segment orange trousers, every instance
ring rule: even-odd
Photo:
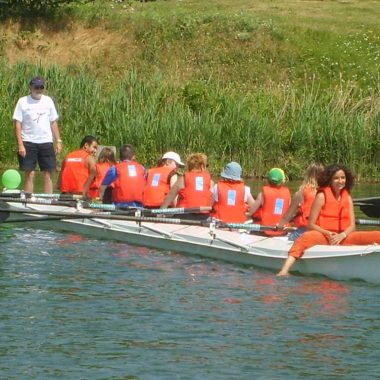
[[[295,242],[289,251],[289,256],[292,256],[297,259],[301,258],[303,255],[305,250],[312,247],[316,245],[329,245],[329,241],[327,237],[323,234],[317,231],[307,231],[299,238]],[[380,231],[354,231],[347,236],[339,245],[363,245],[380,244]]]

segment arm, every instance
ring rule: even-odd
[[[251,216],[261,207],[263,203],[263,199],[262,192],[260,192],[257,197],[251,204],[251,206],[248,202],[249,208],[248,212],[249,216]]]
[[[88,155],[86,164],[88,169],[89,174],[87,179],[84,185],[82,193],[82,195],[85,199],[87,196],[87,194],[90,186],[92,182],[95,178],[97,173],[96,168],[96,162],[95,157],[91,156],[89,156]]]
[[[25,157],[26,153],[26,152],[22,139],[21,132],[22,128],[22,124],[20,121],[16,120],[14,120],[15,131],[16,139],[18,147],[18,152],[21,157]]]
[[[56,120],[52,122],[51,123],[51,128],[53,136],[54,141],[55,139],[56,144],[56,148],[55,150],[58,155],[62,150],[62,141],[60,135],[60,133],[57,120]]]
[[[165,198],[163,203],[160,208],[166,208],[171,204],[173,203],[179,191],[183,188],[184,188],[184,181],[183,176],[182,176],[177,179],[177,180],[173,185]]]
[[[293,219],[297,212],[299,205],[303,203],[304,200],[302,191],[297,191],[293,197],[290,205],[288,209],[284,215],[282,217],[278,224],[278,227],[281,228],[292,219]]]

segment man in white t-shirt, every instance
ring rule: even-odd
[[[48,96],[44,95],[45,84],[45,80],[38,76],[30,80],[30,94],[19,99],[16,106],[13,116],[15,131],[18,147],[18,152],[19,168],[25,172],[25,176],[24,191],[33,193],[35,171],[37,163],[43,173],[44,183],[44,193],[53,193],[53,187],[51,175],[56,169],[56,154],[60,153],[62,149],[62,142],[60,135],[58,124],[58,115],[53,100]],[[55,149],[53,143],[53,139],[56,143]]]

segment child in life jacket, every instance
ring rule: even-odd
[[[249,210],[249,214],[257,218],[259,223],[263,225],[277,225],[289,207],[291,199],[291,194],[289,188],[283,185],[286,179],[284,171],[279,168],[272,168],[267,175],[268,184],[262,187],[261,191],[255,200],[253,205]],[[269,236],[278,236],[287,234],[283,231],[265,231],[264,233]]]
[[[307,229],[308,221],[312,205],[316,196],[318,187],[318,179],[322,174],[324,169],[323,165],[316,163],[311,163],[308,167],[303,181],[299,189],[293,197],[289,208],[283,216],[277,226],[280,230],[289,222],[293,220],[294,225],[297,227],[297,230],[290,233],[288,239],[294,241],[300,237]]]
[[[202,153],[192,153],[187,159],[187,170],[184,175],[179,177],[170,190],[163,203],[160,208],[166,208],[173,204],[177,196],[179,196],[175,205],[177,207],[189,208],[204,207],[211,207],[212,203],[212,189],[214,184],[208,171],[207,156]],[[203,220],[208,218],[210,212],[201,212],[203,213],[191,214],[186,214],[180,217],[187,219],[194,219]]]
[[[221,178],[213,188],[213,198],[214,202],[213,209],[214,209],[213,216],[217,219],[227,223],[244,223],[247,219],[246,213],[248,207],[252,207],[254,201],[249,187],[245,185],[243,179],[241,178],[242,170],[241,166],[236,162],[229,162],[221,174]]]
[[[178,178],[177,172],[179,168],[184,167],[185,165],[178,154],[174,152],[166,152],[162,157],[157,166],[148,170],[146,181],[143,193],[143,203],[145,208],[160,208],[170,190],[174,185]]]
[[[108,147],[104,147],[99,154],[98,159],[96,165],[96,176],[90,186],[88,193],[88,198],[100,198],[100,187],[105,176],[107,172],[112,166],[116,164],[115,152],[112,148]],[[112,191],[111,186],[105,190],[103,197],[103,203],[109,203]]]

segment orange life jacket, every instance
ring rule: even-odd
[[[336,199],[332,191],[330,186],[319,189],[325,194],[325,203],[321,210],[318,218],[317,223],[320,227],[329,231],[340,233],[341,232],[348,228],[351,223],[350,216],[350,196],[349,192],[345,189],[342,190],[340,200]]]
[[[226,223],[242,223],[246,221],[246,215],[245,190],[245,186],[244,182],[233,182],[221,180],[217,184],[218,201],[214,203],[214,211],[213,215],[218,219]]]
[[[98,198],[99,196],[99,190],[102,182],[107,172],[113,164],[106,162],[102,163],[97,163],[96,166],[97,175],[91,184],[88,192],[88,196],[91,198]]]
[[[164,200],[170,189],[170,183],[169,178],[174,169],[167,166],[161,166],[163,167],[158,167],[148,170],[148,173],[143,193],[143,202],[144,206],[149,207],[160,207]]]
[[[211,177],[208,172],[186,172],[184,175],[184,188],[179,191],[178,203],[177,206],[180,207],[192,207],[211,206],[212,202],[212,192],[210,191]]]
[[[307,227],[310,214],[311,208],[316,196],[316,192],[314,188],[310,185],[306,185],[303,189],[303,202],[299,207],[298,213],[296,217],[294,219],[294,223],[297,227],[301,228],[302,227]]]
[[[124,161],[115,165],[117,173],[117,178],[114,182],[114,187],[112,191],[112,201],[117,203],[128,202],[142,202],[143,196],[143,192],[145,184],[145,172],[144,167],[140,164],[134,161]]]
[[[278,223],[289,207],[291,199],[291,195],[289,189],[285,186],[281,186],[267,185],[262,187],[263,205],[261,208],[261,219],[260,224],[265,225],[275,225]],[[265,234],[269,236],[278,236],[286,234],[286,232],[280,231],[265,231]]]
[[[61,175],[61,183],[60,188],[61,192],[65,193],[80,194],[83,192],[83,188],[89,174],[89,171],[87,166],[86,161],[89,155],[85,150],[81,149],[70,153],[65,157],[63,168]]]

